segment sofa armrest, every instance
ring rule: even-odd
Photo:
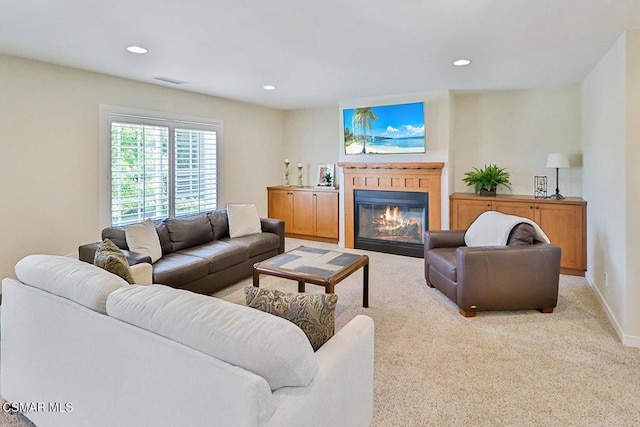
[[[560,270],[561,247],[539,242],[533,245],[519,246],[479,247],[461,247],[456,250],[457,266],[457,305],[464,310],[493,310],[507,307],[511,309],[530,308],[533,300],[537,303],[536,308],[554,308],[557,304],[558,287]]]
[[[373,413],[374,333],[374,322],[369,316],[357,315],[316,351],[319,369],[310,385],[306,387],[286,387],[275,390],[273,394],[278,402],[277,410],[266,426],[298,426],[311,414],[322,414],[322,425],[343,426],[370,426]]]
[[[142,285],[151,285],[153,282],[153,266],[149,263],[139,263],[131,266],[131,270],[134,281],[135,284]]]
[[[276,234],[280,237],[280,243],[278,253],[284,253],[285,249],[285,225],[284,220],[269,218],[261,218],[261,228],[263,232],[270,232]]]
[[[437,230],[433,231],[426,231],[424,234],[424,243],[425,255],[427,250],[436,248],[455,247],[465,246],[465,242],[464,237],[466,230]]]
[[[127,259],[130,266],[134,266],[134,265],[142,263],[146,263],[150,264],[152,263],[151,258],[149,255],[122,249],[121,250]]]
[[[79,246],[78,250],[79,260],[92,264],[93,264],[96,250],[101,242],[92,243],[86,244]]]
[[[82,261],[87,262],[93,264],[96,251],[101,242],[96,242],[79,246],[78,250],[79,258]],[[151,264],[151,257],[148,255],[126,250],[121,249],[127,259],[128,262],[131,266],[142,263],[147,263]]]

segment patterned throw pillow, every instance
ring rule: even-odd
[[[134,279],[130,267],[126,258],[122,252],[110,239],[106,238],[97,248],[94,258],[94,265],[106,270],[121,277],[129,283],[134,285]]]
[[[335,327],[335,308],[338,297],[334,294],[315,294],[295,293],[287,294],[276,290],[260,288],[249,285],[244,288],[247,306],[267,312],[289,320],[301,328],[305,333],[315,351],[333,336]]]

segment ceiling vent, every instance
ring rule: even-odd
[[[161,76],[156,76],[158,77],[154,77],[154,79],[168,83],[178,85],[187,84],[188,82],[175,79],[169,77]]]

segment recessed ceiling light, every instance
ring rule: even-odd
[[[263,88],[264,90],[271,91],[276,89],[276,86],[274,85],[264,85]]]
[[[144,54],[148,52],[148,49],[145,48],[140,46],[129,46],[128,48],[127,46],[127,51],[138,54]]]
[[[463,58],[453,61],[453,65],[456,66],[460,67],[469,65],[473,61],[466,59],[461,59]]]

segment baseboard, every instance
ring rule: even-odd
[[[627,346],[640,348],[640,337],[626,334],[625,333],[603,296],[590,275],[586,274],[585,277],[589,285],[592,289],[606,314],[616,333],[616,334],[623,345]]]

